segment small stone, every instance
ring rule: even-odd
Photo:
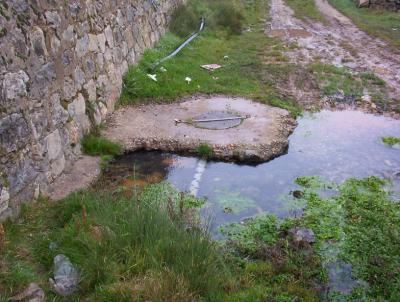
[[[45,139],[47,153],[49,160],[54,160],[58,158],[62,150],[62,143],[60,134],[58,129],[56,129],[56,130],[49,134]]]
[[[88,35],[89,39],[89,51],[96,52],[98,51],[98,43],[97,36],[92,34],[90,34]]]
[[[110,48],[114,48],[114,41],[113,32],[110,26],[107,26],[104,31],[108,45]]]
[[[8,209],[10,197],[9,193],[6,187],[2,186],[0,190],[0,215]]]
[[[75,37],[74,28],[74,26],[73,25],[69,25],[65,31],[64,31],[62,36],[65,41],[69,42],[73,42]]]
[[[10,298],[9,301],[17,301],[36,302],[44,302],[45,300],[45,294],[43,290],[35,283],[30,283],[28,287],[23,291],[19,294]]]
[[[68,105],[68,111],[71,117],[76,117],[80,116],[85,115],[86,107],[84,98],[83,98],[82,94],[78,94],[78,96],[72,103]]]
[[[60,40],[55,36],[52,36],[51,39],[51,52],[54,56],[55,55],[57,54],[61,44]]]
[[[299,190],[294,190],[296,191],[292,191],[294,192],[292,193],[294,197],[298,199],[303,197],[304,195],[304,193],[303,192]]]
[[[56,11],[47,11],[46,10],[45,15],[47,22],[51,25],[49,26],[53,28],[57,28],[59,27],[61,23],[61,19],[59,15]]]
[[[64,85],[63,89],[64,93],[64,97],[66,100],[70,100],[71,99],[76,95],[77,89],[76,89],[74,81],[70,78],[68,77],[64,79]]]
[[[297,227],[290,230],[289,229],[289,233],[292,236],[295,243],[300,243],[304,242],[310,244],[315,242],[315,235],[312,229],[306,228],[297,228]]]
[[[78,284],[80,279],[80,275],[78,270],[71,262],[67,256],[60,254],[54,257],[54,279],[50,278],[49,280],[51,288],[60,295],[65,297],[70,295],[77,290]]]
[[[41,28],[36,26],[34,26],[30,35],[31,45],[32,48],[35,54],[39,57],[46,57],[49,55],[48,54],[45,42],[44,34]]]
[[[27,87],[26,85],[29,80],[29,78],[27,74],[22,70],[18,71],[20,72],[14,73],[9,73],[5,75],[3,82],[3,92],[5,99],[9,100],[13,100],[19,97],[26,96],[27,94]]]
[[[78,58],[83,58],[81,57],[85,56],[89,49],[89,37],[86,33],[80,40],[79,38],[76,44],[75,51]]]
[[[370,0],[358,0],[358,6],[359,8],[364,7],[368,7],[370,3]]]

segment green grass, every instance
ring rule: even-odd
[[[356,5],[356,1],[342,0],[329,0],[329,3],[349,18],[361,29],[369,34],[384,40],[396,49],[400,46],[400,15],[399,13],[382,10],[375,10],[367,8],[358,8]],[[393,30],[394,28],[398,30]]]
[[[305,204],[304,215],[298,218],[279,219],[272,215],[261,215],[245,222],[222,226],[222,232],[226,235],[224,243],[213,241],[199,219],[197,208],[202,206],[205,202],[177,192],[170,185],[162,184],[149,186],[131,198],[125,198],[123,192],[101,192],[97,190],[88,190],[75,193],[58,203],[52,203],[42,199],[38,203],[23,207],[21,215],[16,221],[6,223],[4,243],[0,251],[0,301],[5,301],[22,290],[31,282],[36,282],[45,290],[48,301],[64,301],[50,290],[47,279],[52,276],[52,263],[54,256],[60,253],[66,254],[80,270],[82,278],[77,291],[69,300],[74,301],[203,301],[217,302],[230,301],[238,302],[287,301],[321,301],[324,297],[316,285],[326,282],[327,276],[323,265],[338,258],[352,264],[355,277],[368,282],[369,287],[357,289],[352,296],[365,301],[396,301],[400,296],[399,272],[400,254],[398,247],[400,243],[400,207],[387,189],[385,181],[372,177],[359,180],[351,179],[340,185],[325,183],[314,177],[301,177],[296,182],[303,186]],[[317,241],[314,247],[294,243],[288,231],[296,225],[314,229]],[[336,194],[328,198],[319,197],[318,190],[328,188],[336,190]],[[339,249],[339,255],[332,257],[324,248],[326,242]]]
[[[314,0],[284,0],[284,2],[288,4],[293,10],[295,14],[295,18],[296,17],[303,20],[314,21],[318,21],[322,23],[326,23],[326,20],[315,4]]]
[[[168,185],[162,184],[146,189],[139,197],[132,199],[125,199],[120,195],[116,197],[108,193],[84,192],[75,193],[56,205],[45,201],[26,209],[17,221],[5,225],[7,245],[0,252],[1,259],[6,261],[0,273],[0,291],[8,296],[16,293],[30,282],[37,282],[47,291],[49,302],[54,296],[49,290],[46,280],[51,274],[53,257],[57,254],[62,253],[68,256],[81,272],[82,278],[79,289],[71,300],[106,301],[180,301],[193,301],[199,297],[212,297],[222,286],[229,275],[217,251],[215,243],[208,239],[207,232],[197,228],[187,229],[188,225],[183,219],[184,211],[190,204]],[[54,250],[49,249],[50,242],[57,244]]]
[[[82,146],[82,151],[86,154],[93,156],[113,156],[121,154],[122,148],[120,145],[105,138],[97,136],[92,134],[88,134],[83,138],[81,142]]]
[[[242,9],[245,18],[243,22],[245,28],[251,25],[252,31],[237,35],[232,35],[223,27],[207,27],[197,39],[174,58],[162,64],[166,72],[159,70],[153,71],[152,67],[155,62],[164,57],[177,47],[183,40],[170,32],[162,39],[155,48],[147,51],[137,66],[130,69],[124,79],[124,87],[119,104],[124,105],[153,102],[170,102],[186,96],[200,93],[209,94],[223,94],[243,97],[285,108],[291,111],[294,115],[298,115],[301,111],[299,107],[294,101],[279,95],[275,85],[268,78],[270,74],[270,69],[279,69],[273,65],[266,64],[264,60],[265,51],[279,44],[278,40],[267,37],[264,32],[264,23],[260,21],[260,17],[266,15],[268,7],[265,2],[257,0],[251,2],[235,0],[235,5]],[[212,63],[220,64],[222,68],[213,72],[208,72],[199,66]],[[150,79],[147,74],[157,74],[157,82]],[[191,78],[191,82],[184,81],[186,77]],[[191,1],[197,5],[199,1]]]
[[[382,140],[383,143],[387,145],[392,146],[400,144],[400,138],[398,137],[383,137]]]
[[[212,146],[206,143],[201,143],[197,148],[197,153],[202,157],[203,157],[207,158],[212,156],[214,151]]]
[[[309,68],[313,76],[314,80],[317,84],[323,95],[329,96],[342,90],[345,96],[350,96],[355,98],[355,100],[359,100],[363,94],[364,90],[367,89],[371,98],[372,102],[383,108],[388,100],[386,84],[383,80],[371,72],[367,72],[358,74],[350,72],[348,69],[320,63],[314,63]]]

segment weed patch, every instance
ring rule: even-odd
[[[81,145],[82,143],[82,149],[84,153],[93,156],[113,156],[121,154],[122,148],[120,145],[109,140],[108,139],[93,135],[94,134],[90,134],[85,136],[82,140]],[[108,158],[104,157],[104,162],[108,161],[111,158],[107,157]]]

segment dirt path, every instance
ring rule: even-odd
[[[316,60],[339,67],[345,66],[358,72],[371,71],[386,81],[389,87],[389,96],[400,101],[400,53],[395,53],[383,42],[378,39],[371,37],[359,29],[346,17],[336,10],[325,0],[315,0],[317,6],[327,20],[326,25],[315,21],[311,22],[302,21],[294,17],[292,9],[285,4],[282,0],[271,0],[271,21],[267,29],[268,34],[278,37],[289,43],[296,42],[299,47],[287,53],[293,63],[308,64]]]

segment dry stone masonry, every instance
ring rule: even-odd
[[[48,185],[69,168],[80,154],[80,140],[92,125],[99,125],[105,118],[106,114],[112,112],[121,90],[123,74],[128,70],[128,66],[136,63],[146,48],[152,47],[157,40],[165,33],[169,17],[174,9],[183,0],[80,0],[70,1],[48,0],[0,0],[0,220],[16,212],[20,202],[29,201],[46,192]]]

